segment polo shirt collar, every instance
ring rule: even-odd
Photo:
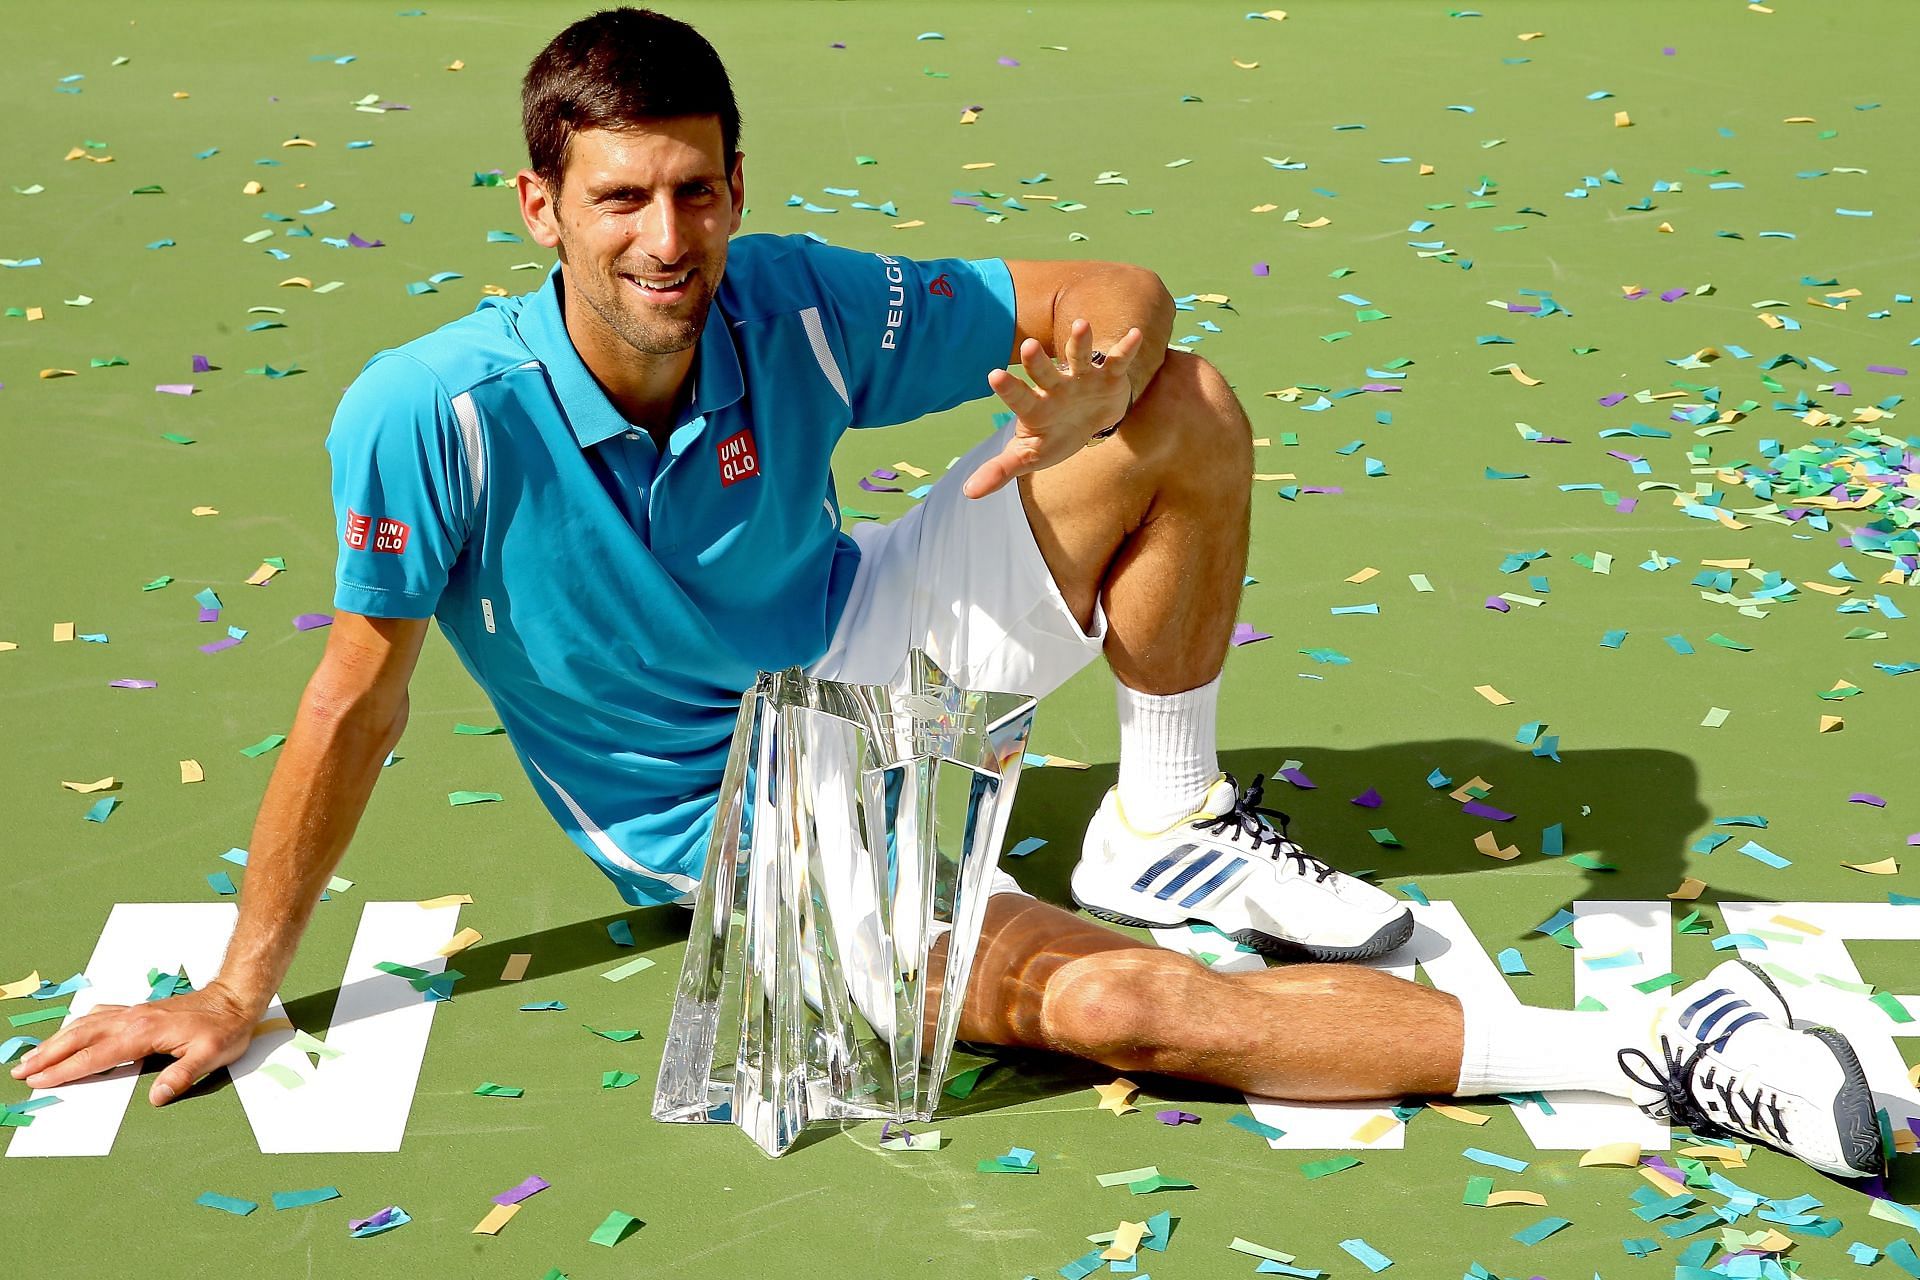
[[[529,296],[516,324],[523,342],[548,372],[558,394],[566,421],[583,449],[633,429],[584,364],[566,328],[561,296],[561,266],[555,263],[541,288]],[[699,339],[694,397],[675,427],[697,416],[708,415],[739,402],[744,392],[741,367],[728,322],[716,295]]]

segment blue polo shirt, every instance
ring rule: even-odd
[[[489,696],[534,787],[560,824],[636,906],[672,900],[697,886],[739,699],[760,671],[810,664],[824,652],[848,596],[860,552],[842,527],[829,460],[844,430],[901,423],[990,394],[986,373],[1007,366],[1015,332],[1012,280],[1002,260],[909,260],[833,247],[804,236],[736,236],[698,346],[692,393],[663,451],[621,417],[579,357],[563,322],[559,265],[532,294],[483,300],[474,312],[371,358],[343,396],[327,436],[339,546],[335,607],[375,617],[435,618],[465,667]]]

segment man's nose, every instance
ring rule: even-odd
[[[686,233],[684,225],[689,212],[670,199],[655,199],[640,212],[639,240],[643,249],[664,267],[671,267],[678,263],[690,238]]]

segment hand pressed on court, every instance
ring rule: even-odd
[[[1020,348],[1020,364],[1034,381],[1031,386],[1004,369],[989,373],[989,385],[1015,415],[1014,431],[1001,453],[982,464],[967,480],[963,491],[970,498],[984,497],[1018,476],[1057,464],[1082,449],[1094,434],[1118,422],[1127,411],[1131,397],[1130,366],[1145,340],[1140,328],[1130,328],[1096,364],[1093,360],[1091,325],[1084,318],[1072,321],[1062,368],[1051,360],[1039,340],[1029,337]]]
[[[24,1056],[11,1073],[34,1088],[52,1088],[158,1053],[177,1059],[160,1073],[149,1094],[151,1104],[162,1107],[211,1071],[234,1061],[247,1050],[259,1014],[216,983],[202,990],[134,1006],[100,1005]]]

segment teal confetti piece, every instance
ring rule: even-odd
[[[209,1191],[202,1193],[194,1203],[204,1206],[221,1210],[230,1214],[243,1217],[252,1213],[258,1208],[258,1203]]]
[[[1506,948],[1499,953],[1497,960],[1501,972],[1506,975],[1530,975],[1530,971],[1519,951],[1514,948]]]
[[[1393,1265],[1392,1260],[1359,1238],[1339,1241],[1339,1247],[1367,1267],[1370,1272],[1377,1273]]]
[[[116,797],[109,796],[101,799],[93,804],[82,817],[84,821],[95,823],[105,823],[112,813],[122,802]]]
[[[1512,1239],[1529,1246],[1536,1244],[1572,1224],[1569,1219],[1549,1216],[1520,1231],[1513,1234]]]
[[[1284,1131],[1276,1127],[1260,1122],[1249,1114],[1235,1114],[1228,1123],[1269,1141],[1276,1141],[1284,1136]]]
[[[309,1206],[339,1198],[340,1194],[336,1187],[328,1186],[314,1189],[290,1191],[272,1193],[272,1204],[275,1211]]]
[[[1507,1157],[1475,1147],[1469,1147],[1462,1152],[1464,1157],[1477,1163],[1515,1173],[1524,1172],[1529,1166],[1529,1162]]]

